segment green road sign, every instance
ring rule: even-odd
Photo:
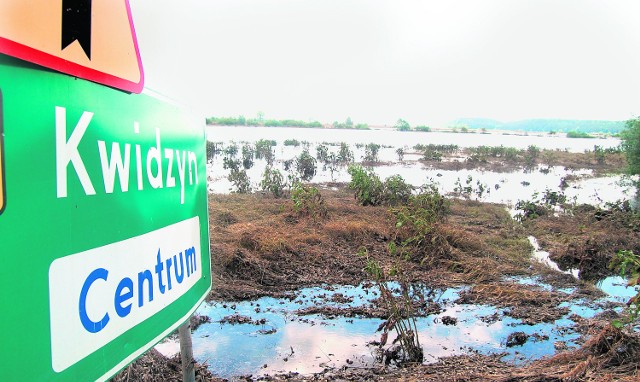
[[[202,121],[192,119],[178,107],[147,94],[130,94],[47,70],[0,54],[0,277],[1,327],[4,331],[0,345],[3,366],[0,371],[0,380],[57,380],[82,381],[108,378],[183,323],[207,294],[211,284],[208,232],[204,129]]]

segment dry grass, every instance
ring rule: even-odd
[[[543,322],[553,322],[568,313],[568,308],[558,308],[561,303],[570,299],[569,295],[551,291],[547,291],[535,286],[512,283],[501,282],[497,283],[475,285],[470,289],[461,293],[457,303],[477,303],[490,304],[507,309],[510,317],[521,319],[524,323],[532,324]]]
[[[631,334],[607,324],[600,328],[596,329],[589,340],[579,349],[558,354],[552,357],[538,361],[522,369],[514,371],[512,380],[525,381],[555,380],[564,382],[583,381],[638,381],[638,374],[640,366],[640,339],[637,334]]]
[[[387,246],[394,236],[395,223],[387,207],[358,206],[349,190],[343,188],[336,191],[320,190],[328,208],[328,218],[316,220],[295,214],[290,200],[261,195],[210,195],[210,224],[214,285],[211,298],[239,298],[278,293],[294,288],[325,283],[355,284],[367,279],[364,259],[356,255],[360,247],[365,247],[372,258],[380,263],[383,269],[389,269],[398,260],[389,255]],[[442,286],[474,282],[496,282],[505,274],[522,274],[527,272],[531,249],[522,228],[511,219],[504,206],[467,201],[453,200],[448,220],[440,224],[432,242],[413,255],[414,261],[402,261],[405,274],[411,280],[430,282]]]
[[[111,382],[155,382],[159,381],[174,382],[182,382],[182,367],[179,355],[171,358],[167,358],[154,349],[151,349],[112,378]],[[206,365],[195,363],[195,382],[221,382],[225,379],[215,378],[207,368]]]
[[[612,273],[607,268],[615,253],[620,250],[634,250],[636,254],[640,252],[640,233],[634,223],[635,219],[627,212],[616,210],[604,211],[588,206],[578,206],[568,213],[555,216],[550,214],[533,219],[524,222],[525,229],[537,238],[542,248],[550,253],[550,257],[562,267],[580,269],[580,278],[590,280],[596,280]]]

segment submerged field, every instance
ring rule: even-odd
[[[239,349],[241,359],[252,358],[252,351],[267,352],[255,348],[262,337],[277,336],[279,331],[286,332],[284,317],[298,325],[294,338],[307,335],[312,340],[314,327],[335,326],[344,328],[344,337],[356,333],[357,353],[362,357],[376,352],[377,347],[366,344],[380,339],[374,328],[387,316],[374,283],[364,270],[367,259],[357,254],[363,249],[385,269],[401,266],[405,280],[424,289],[415,315],[425,318],[421,332],[428,333],[428,326],[443,332],[454,340],[435,346],[424,337],[425,346],[441,357],[427,357],[428,364],[400,368],[384,367],[372,356],[359,362],[339,341],[324,348],[332,362],[307,358],[296,368],[321,374],[306,379],[393,379],[398,377],[421,380],[429,376],[450,380],[461,377],[478,379],[518,376],[516,380],[536,380],[538,374],[547,373],[549,378],[563,375],[582,365],[585,375],[628,375],[637,361],[627,357],[618,363],[607,360],[616,349],[598,344],[601,354],[585,352],[580,346],[593,342],[598,330],[612,330],[607,323],[620,312],[620,300],[610,299],[593,284],[550,269],[532,259],[528,235],[539,232],[542,226],[553,225],[556,240],[546,237],[543,241],[562,255],[583,238],[574,232],[574,226],[553,221],[559,217],[542,217],[534,223],[521,224],[513,220],[504,206],[453,199],[449,216],[440,228],[446,240],[440,253],[427,261],[397,258],[389,254],[388,245],[395,233],[393,218],[386,206],[358,206],[350,190],[340,187],[338,191],[321,190],[327,209],[327,217],[315,218],[295,213],[291,200],[262,195],[213,195],[209,198],[214,284],[207,306],[200,309],[212,323],[206,323],[194,332],[194,343],[219,341],[218,327],[238,327],[218,358],[205,358],[211,373],[223,368],[225,378],[233,377],[233,368],[268,379],[279,379],[278,374],[305,354],[304,340],[284,337],[271,359],[250,372],[226,361],[228,348]],[[620,215],[600,224],[587,224],[581,228],[581,235],[597,237],[609,227],[626,239],[625,246],[636,248],[639,244],[637,232],[625,222],[628,217]],[[526,334],[525,343],[518,347],[506,347],[509,335],[521,332]],[[501,326],[497,338],[480,337],[472,341],[479,329],[496,331],[496,322]],[[574,211],[579,221],[596,220],[595,210]],[[451,328],[464,326],[466,322],[472,324],[467,335],[453,333]],[[531,356],[552,356],[556,351],[563,356],[526,363]],[[616,247],[601,250],[596,256],[611,257]],[[624,337],[633,352],[636,340]],[[487,348],[483,341],[499,343],[493,348]],[[585,259],[592,253],[586,250],[579,255]],[[517,355],[528,346],[529,355]],[[456,318],[453,326],[443,317]],[[451,346],[450,356],[441,347]],[[554,335],[558,331],[564,331],[563,336]],[[325,337],[332,332],[322,331]]]
[[[578,197],[590,182],[625,167],[623,155],[611,151],[601,163],[593,153],[572,153],[565,151],[540,151],[534,162],[528,164],[524,148],[511,161],[487,151],[478,161],[468,159],[479,152],[465,151],[434,160],[422,152],[406,153],[415,159],[400,158],[392,167],[410,166],[410,173],[432,171],[441,173],[483,169],[473,176],[485,175],[465,184],[465,176],[451,189],[432,187],[418,200],[409,197],[362,205],[362,196],[345,184],[324,178],[313,180],[317,195],[306,185],[303,202],[285,190],[278,198],[269,190],[245,194],[209,194],[209,210],[213,284],[211,293],[191,321],[199,380],[445,380],[556,381],[565,380],[636,380],[640,342],[636,334],[612,327],[610,323],[625,313],[624,302],[633,295],[633,288],[624,288],[607,266],[618,250],[640,250],[639,220],[627,203],[611,203],[625,194],[616,185],[613,196],[595,184],[597,200],[588,205],[568,196],[572,189]],[[118,375],[115,380],[144,380],[160,375],[167,380],[179,380],[179,361],[170,360],[153,350]],[[509,195],[520,191],[506,190],[518,177],[493,184],[486,175],[504,170],[555,176],[549,184],[559,184],[512,196],[509,203],[494,203],[486,188]],[[402,352],[392,340],[400,333],[395,321],[414,320],[408,335],[418,340],[424,356],[421,362],[402,362]],[[176,340],[171,338],[156,347],[168,356],[177,350]],[[286,156],[274,161],[284,171]],[[373,163],[378,174],[384,165],[379,159]],[[539,260],[552,259],[555,270]],[[388,147],[387,157],[396,154]]]

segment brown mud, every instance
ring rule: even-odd
[[[213,288],[207,300],[232,302],[266,296],[294,298],[292,292],[298,288],[331,284],[356,285],[371,279],[365,271],[366,259],[357,254],[362,249],[386,271],[400,263],[407,280],[436,288],[469,285],[470,289],[460,295],[460,302],[490,304],[509,309],[508,314],[527,323],[551,322],[568,312],[560,304],[575,298],[593,299],[602,295],[592,284],[552,270],[531,260],[532,249],[527,237],[533,234],[556,261],[578,267],[587,274],[590,265],[595,275],[607,273],[607,264],[617,249],[640,249],[638,230],[628,212],[581,207],[568,214],[542,216],[520,223],[512,219],[504,206],[465,200],[451,200],[450,215],[438,226],[439,238],[437,255],[425,261],[398,258],[389,254],[388,245],[395,237],[395,223],[388,207],[358,206],[350,190],[343,186],[336,190],[320,189],[328,210],[327,217],[301,216],[294,211],[292,201],[259,194],[209,195],[209,205]],[[610,318],[602,315],[590,320],[578,319],[584,343],[580,349],[564,351],[560,345],[557,355],[518,367],[502,361],[500,355],[468,355],[441,358],[437,363],[396,368],[354,368],[328,369],[318,374],[303,376],[294,373],[261,377],[260,380],[341,381],[624,381],[637,380],[637,370],[640,365],[640,341],[638,337],[609,326]],[[120,373],[114,381],[174,380],[176,359],[166,359],[152,350]],[[575,287],[575,293],[568,295],[506,281],[504,276],[536,276],[556,288]],[[382,308],[370,307],[361,311],[326,308],[297,314],[322,314],[326,316],[351,316],[385,317]],[[199,364],[200,380],[216,380]],[[231,323],[252,320],[248,317],[232,316],[224,318]],[[425,306],[424,314],[436,313],[438,306]]]

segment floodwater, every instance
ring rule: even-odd
[[[195,313],[210,317],[213,322],[203,324],[193,332],[193,349],[195,358],[200,362],[205,362],[215,375],[231,379],[243,375],[259,376],[266,374],[294,372],[308,374],[322,371],[325,367],[372,367],[376,362],[377,347],[367,344],[380,338],[376,330],[382,319],[374,318],[310,315],[300,315],[297,311],[310,307],[326,306],[338,308],[367,307],[379,296],[375,285],[366,284],[355,286],[330,286],[303,289],[293,292],[290,298],[277,299],[268,297],[255,300],[231,303],[205,303]],[[599,285],[609,295],[593,303],[577,300],[560,306],[570,308],[569,313],[554,322],[529,325],[509,316],[505,309],[484,305],[457,303],[458,294],[465,288],[453,288],[435,291],[435,300],[443,308],[443,312],[416,319],[419,339],[425,355],[425,363],[436,362],[439,357],[477,352],[484,354],[505,353],[503,360],[520,363],[554,354],[557,346],[577,347],[576,341],[579,336],[574,329],[573,314],[587,319],[600,312],[607,302],[623,302],[634,293],[632,288],[625,288],[621,278],[609,278]],[[527,342],[520,346],[506,347],[506,340],[513,332],[523,332],[530,336]],[[168,356],[177,353],[179,347],[175,339],[167,339],[156,348]],[[520,283],[548,290],[553,289],[534,277],[510,278]],[[250,323],[229,323],[224,319],[234,315],[250,318]],[[457,318],[456,325],[445,325],[442,320],[446,316]],[[558,290],[568,295],[574,292],[572,288]],[[396,337],[390,333],[390,340]]]
[[[284,372],[315,373],[329,367],[367,367],[376,364],[377,347],[367,344],[380,338],[376,330],[382,319],[375,318],[311,315],[301,315],[298,310],[310,307],[325,306],[341,308],[369,306],[378,296],[376,288],[370,285],[328,286],[295,290],[289,298],[276,299],[267,297],[255,300],[230,303],[206,303],[200,306],[196,314],[209,316],[213,322],[202,325],[193,332],[194,357],[200,362],[206,363],[216,376],[233,379],[244,374],[256,376]],[[568,171],[561,167],[542,168],[506,173],[472,170],[452,171],[427,169],[416,155],[405,155],[404,161],[399,161],[395,149],[411,147],[417,143],[456,144],[461,147],[485,145],[524,148],[532,144],[541,148],[583,152],[597,144],[604,148],[619,146],[618,139],[572,139],[561,137],[475,134],[399,132],[391,130],[337,130],[247,127],[207,127],[208,141],[228,143],[235,142],[241,148],[243,142],[253,143],[261,139],[276,140],[274,167],[284,173],[284,161],[294,158],[302,152],[302,147],[284,146],[284,139],[295,139],[308,142],[310,155],[315,156],[317,144],[324,143],[348,143],[357,163],[364,157],[364,148],[355,145],[373,143],[389,146],[380,149],[379,160],[385,164],[373,168],[382,179],[399,173],[409,184],[416,186],[434,182],[443,194],[452,193],[457,184],[472,187],[466,197],[489,202],[502,203],[512,208],[518,200],[526,200],[547,190],[558,191],[562,178],[571,175],[578,177],[564,192],[570,202],[597,204],[632,198],[633,188],[621,185],[619,176],[593,178],[589,170]],[[593,317],[611,302],[623,303],[636,292],[626,287],[623,278],[610,277],[597,284],[608,296],[595,302],[575,300],[560,306],[569,308],[569,313],[552,323],[529,325],[509,316],[504,309],[486,305],[459,304],[455,302],[463,287],[434,291],[443,312],[416,319],[418,332],[426,363],[435,362],[440,357],[475,352],[486,353],[505,353],[504,360],[519,363],[554,354],[557,346],[577,347],[572,313],[584,318]],[[208,186],[210,192],[228,193],[232,187],[222,163],[222,154],[208,163]],[[312,183],[347,182],[351,179],[344,166],[333,173],[320,164]],[[256,190],[266,165],[264,160],[254,159],[255,165],[246,171]],[[522,346],[506,347],[506,338],[514,332],[523,332],[531,336]],[[534,248],[533,257],[551,267],[557,267],[531,236],[530,241]],[[168,339],[155,347],[168,356],[177,352],[179,347],[175,339]],[[513,278],[517,282],[549,290],[553,288],[534,278]],[[233,315],[246,318],[250,323],[230,323],[227,319]],[[442,319],[446,316],[457,318],[456,325],[445,325]],[[574,289],[568,288],[558,291],[570,295]],[[337,152],[338,146],[329,146],[329,152]]]
[[[549,252],[542,250],[536,238],[532,236],[529,236],[528,239],[533,249],[532,255],[535,260],[543,264],[556,271],[572,275],[574,278],[579,279],[579,270],[577,269],[561,270],[556,262],[550,259],[550,256]]]
[[[254,142],[261,139],[276,140],[280,146],[286,139],[295,139],[312,143],[333,142],[337,143],[344,142],[352,146],[358,143],[370,143],[398,147],[411,147],[417,143],[428,144],[455,144],[461,147],[492,146],[502,145],[521,149],[534,145],[542,149],[552,149],[567,150],[571,152],[582,152],[588,149],[593,149],[593,145],[598,145],[604,148],[618,147],[620,140],[616,138],[596,139],[585,139],[567,138],[563,136],[533,133],[529,135],[507,135],[495,133],[488,134],[472,133],[418,132],[400,132],[393,129],[382,129],[362,130],[266,127],[228,126],[207,126],[206,131],[209,140],[214,142],[241,141]]]
[[[418,161],[420,155],[406,154],[401,162],[396,153],[397,148],[407,149],[417,143],[456,144],[462,147],[485,145],[524,148],[533,144],[541,148],[580,152],[593,149],[596,144],[605,148],[618,146],[620,141],[614,138],[600,139],[576,139],[548,136],[526,136],[468,133],[436,133],[400,132],[392,130],[346,130],[246,127],[216,127],[208,126],[208,141],[221,142],[227,145],[234,141],[241,148],[243,142],[253,143],[261,139],[276,140],[274,168],[285,174],[284,161],[293,159],[303,151],[303,145],[297,147],[284,145],[285,139],[295,139],[308,142],[310,155],[315,156],[317,144],[346,142],[354,154],[355,162],[361,162],[364,155],[364,145],[371,143],[386,145],[380,149],[378,154],[380,165],[373,167],[373,171],[382,179],[392,175],[401,175],[406,182],[416,187],[429,183],[436,184],[443,194],[452,193],[457,185],[471,186],[472,192],[463,196],[488,202],[499,203],[512,207],[520,200],[529,200],[536,194],[540,195],[547,190],[558,191],[563,178],[570,175],[577,178],[564,192],[569,202],[597,204],[632,198],[635,189],[629,185],[621,185],[621,176],[593,177],[590,170],[569,170],[557,166],[553,167],[539,166],[530,171],[498,172],[475,170],[433,170]],[[208,165],[208,186],[211,193],[227,193],[233,190],[233,185],[227,178],[229,171],[223,168],[223,155],[217,155]],[[318,162],[317,172],[311,183],[350,182],[350,176],[343,165],[333,172]],[[257,190],[267,163],[260,159],[254,159],[254,165],[246,171],[253,189]],[[329,152],[337,153],[339,146],[329,146]]]

